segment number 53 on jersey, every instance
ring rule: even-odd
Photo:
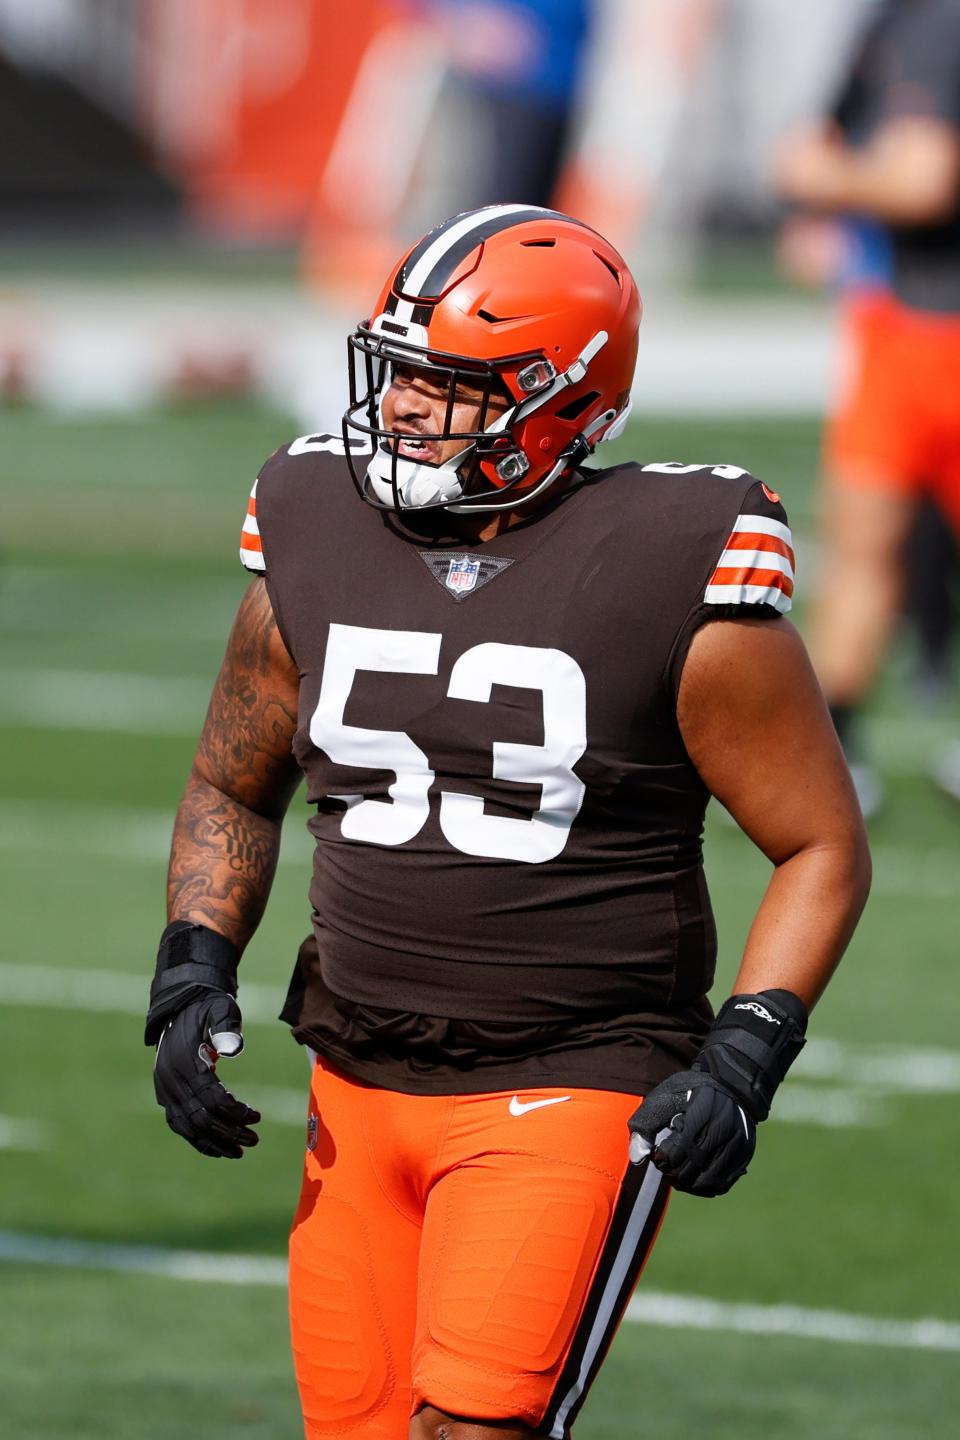
[[[470,647],[454,663],[447,692],[449,698],[488,703],[494,684],[537,690],[542,696],[544,744],[493,743],[493,778],[542,787],[540,806],[530,818],[522,819],[486,814],[482,796],[448,790],[440,792],[439,823],[446,840],[459,851],[474,856],[539,864],[559,857],[584,799],[585,787],[572,769],[586,750],[586,683],[582,669],[572,657],[558,649],[489,642]],[[388,788],[389,801],[341,795],[348,805],[341,823],[342,835],[351,840],[395,847],[413,839],[427,823],[434,772],[429,758],[405,731],[367,728],[345,724],[344,713],[358,671],[436,676],[443,637],[439,633],[376,629],[331,623],[318,703],[310,722],[310,739],[336,764],[395,773],[396,779]]]

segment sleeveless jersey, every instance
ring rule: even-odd
[[[446,1092],[573,1084],[641,1093],[692,1059],[709,1023],[716,936],[702,868],[701,839],[707,793],[685,750],[676,719],[676,695],[687,648],[698,626],[716,616],[777,616],[789,608],[794,574],[790,535],[779,499],[738,466],[632,465],[582,473],[549,507],[488,542],[468,543],[436,528],[450,519],[399,517],[363,502],[351,482],[339,437],[306,436],[269,459],[257,478],[242,541],[243,563],[264,575],[277,624],[301,676],[295,753],[305,775],[316,844],[312,884],[313,933],[301,950],[284,1014],[296,1034],[357,1077],[396,1089]]]

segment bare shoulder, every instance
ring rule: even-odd
[[[843,755],[803,641],[790,622],[782,618],[715,620],[698,631],[691,643],[679,688],[677,718],[688,754],[709,791],[719,799],[770,858],[777,860],[827,831],[860,832],[861,821]]]
[[[254,578],[246,590],[233,623],[223,661],[214,686],[195,762],[195,770],[206,780],[243,803],[260,810],[275,789],[284,802],[297,774],[291,748],[296,727],[299,676],[278,629],[264,579]]]
[[[227,647],[226,660],[232,661],[239,673],[274,677],[279,683],[288,682],[296,688],[297,671],[279,631],[264,578],[256,576],[249,584],[243,596],[233,623]]]
[[[795,627],[784,617],[744,617],[734,619],[718,619],[701,626],[691,641],[680,684],[678,706],[681,722],[694,723],[700,702],[709,697],[714,702],[738,708],[747,708],[753,698],[770,700],[770,688],[787,681],[819,696],[819,690],[805,646]],[[788,703],[792,694],[786,693],[782,698]]]
[[[833,746],[833,727],[804,644],[793,624],[781,617],[718,619],[702,626],[691,640],[678,691],[677,718],[688,750],[697,764],[710,753],[740,744],[749,736],[753,747],[780,746],[798,729],[818,732]]]

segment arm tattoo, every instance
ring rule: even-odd
[[[260,920],[273,881],[279,849],[282,819],[300,775],[290,749],[296,723],[298,675],[280,639],[263,580],[253,581],[240,607],[211,699],[193,767],[176,819],[168,879],[168,919],[191,919],[217,930],[243,949]]]
[[[290,798],[282,784],[277,788],[284,770],[292,765],[291,744],[296,725],[298,677],[278,633],[264,581],[255,579],[244,596],[229,639],[226,654],[213,690],[196,758],[196,768],[221,789],[261,813],[282,815]]]
[[[242,950],[261,919],[273,880],[279,852],[281,821],[257,814],[192,773],[176,818],[168,878],[168,919],[192,919],[222,933]]]

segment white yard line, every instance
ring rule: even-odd
[[[789,1080],[779,1091],[770,1119],[775,1122],[809,1125],[829,1129],[873,1128],[881,1125],[886,1117],[881,1108],[881,1096],[849,1087],[805,1084],[792,1074]]]
[[[894,1119],[886,1101],[909,1095],[960,1095],[960,1052],[928,1047],[864,1046],[816,1036],[809,1041],[779,1095],[770,1120],[832,1129],[877,1127]],[[125,972],[10,963],[0,963],[0,1004],[78,1012],[115,1014],[141,1020],[146,1004],[147,974],[136,976]],[[239,998],[246,1025],[275,1024],[284,994],[282,984],[240,983]],[[304,1123],[306,1092],[270,1087],[248,1099],[260,1105],[272,1123],[298,1126]]]
[[[69,853],[120,862],[141,863],[165,862],[169,854],[174,817],[173,810],[142,810],[123,807],[96,806],[46,800],[0,802],[0,849],[17,853]],[[297,863],[308,873],[313,843],[305,828],[307,810],[298,808],[291,812],[284,828],[281,863]]]
[[[125,1246],[0,1231],[0,1261],[64,1268],[117,1271],[127,1274],[146,1274],[170,1279],[206,1282],[211,1284],[285,1286],[287,1282],[286,1261],[263,1256],[219,1254],[212,1252],[179,1251],[145,1246]]]
[[[878,1095],[903,1093],[922,1094],[960,1094],[960,1052],[930,1047],[903,1047],[855,1045],[815,1035],[808,1042],[796,1064],[796,1074],[805,1080],[843,1081],[848,1085],[861,1086]]]
[[[168,856],[173,825],[173,812],[128,810],[23,801],[3,803],[0,807],[0,849],[17,853],[71,852],[83,856],[135,863],[161,862]]]
[[[134,672],[22,667],[5,671],[3,691],[0,695],[0,724],[166,736],[195,735],[203,718],[212,682],[212,674],[204,677],[166,677]],[[955,713],[926,714],[919,710],[904,716],[880,715],[867,716],[864,727],[868,749],[883,772],[899,775],[928,775],[932,753],[958,737],[960,721]]]
[[[116,1014],[139,1017],[144,1014],[150,976],[145,969],[142,975],[106,970],[75,969],[28,964],[0,963],[0,1003],[58,1010]],[[280,982],[276,987],[241,982],[239,996],[245,1023],[274,1022],[286,992]]]
[[[791,1306],[733,1304],[707,1299],[644,1291],[642,1286],[630,1303],[625,1318],[634,1323],[683,1329],[696,1329],[766,1336],[773,1335],[904,1349],[919,1349],[952,1352],[960,1351],[960,1324],[931,1318],[909,1321],[886,1319],[844,1312],[815,1310]]]
[[[184,736],[199,733],[211,688],[211,680],[190,679],[104,671],[43,669],[6,670],[0,701],[0,723],[52,729],[84,730],[165,736]]]
[[[106,806],[38,799],[0,802],[0,849],[15,853],[66,853],[132,863],[150,863],[167,860],[173,823],[173,811]],[[952,901],[960,901],[960,872],[956,849],[945,847],[920,850],[881,844],[873,846],[875,869],[873,895]],[[743,854],[725,854],[712,848],[708,838],[706,850],[707,867],[712,883],[759,891],[765,882],[765,873],[759,864],[743,863],[745,854],[751,862],[755,855],[745,847]],[[300,796],[285,825],[281,863],[300,865],[307,874],[313,845],[304,825],[309,814]]]
[[[758,1335],[774,1335],[834,1342],[957,1353],[960,1349],[960,1324],[939,1319],[895,1320],[852,1313],[784,1306],[738,1304],[644,1290],[642,1285],[627,1309],[625,1320],[637,1324]],[[283,1260],[262,1256],[167,1250],[156,1247],[115,1245],[0,1231],[0,1261],[68,1269],[83,1269],[145,1275],[217,1285],[286,1286],[288,1268]]]
[[[41,1150],[49,1147],[50,1137],[44,1126],[30,1119],[0,1115],[0,1150]]]
[[[140,639],[143,656],[150,657],[155,642],[179,641],[178,652],[183,655],[185,617],[189,617],[189,643],[205,642],[222,652],[231,617],[247,582],[238,568],[235,580],[179,574],[176,579],[176,604],[171,605],[168,589],[146,575],[142,582],[123,580],[123,605],[112,600],[110,580],[101,573],[77,572],[62,566],[21,562],[6,555],[4,569],[4,604],[0,617],[0,635],[19,641],[30,635],[77,643],[79,654],[88,653],[91,635]],[[207,683],[212,685],[214,670],[206,674]],[[39,667],[50,673],[54,666]],[[63,669],[73,669],[68,660]]]
[[[800,1081],[835,1082],[843,1088],[862,1086],[894,1093],[960,1094],[960,1051],[929,1047],[867,1046],[814,1035],[798,1058],[787,1085]],[[142,1015],[149,975],[118,971],[0,962],[0,1003],[132,1015]],[[245,1019],[256,1022],[274,1019],[284,996],[284,981],[275,986],[241,980],[239,998]],[[827,1101],[834,1092],[819,1084],[804,1086]]]

